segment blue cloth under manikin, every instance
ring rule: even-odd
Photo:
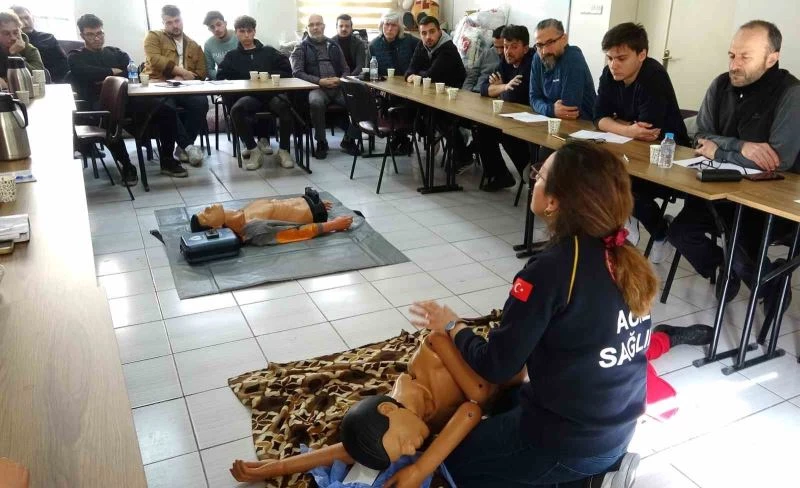
[[[391,464],[385,471],[381,472],[373,484],[369,485],[362,483],[342,483],[348,473],[350,466],[340,461],[335,461],[331,467],[323,466],[312,469],[308,473],[312,475],[320,488],[377,488],[381,487],[398,471],[404,467],[413,463],[418,459],[421,453],[418,453],[414,456],[404,456],[397,461]],[[452,488],[456,486],[449,473],[443,464],[440,464],[439,470],[443,477],[449,484]],[[429,488],[430,484],[432,480],[432,476],[428,476],[421,485],[421,488]],[[309,450],[305,445],[301,445],[301,451],[305,452]]]

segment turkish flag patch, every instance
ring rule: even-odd
[[[533,284],[526,281],[521,278],[517,278],[514,282],[510,291],[510,295],[526,303],[533,289]]]

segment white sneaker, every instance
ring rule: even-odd
[[[627,219],[627,221],[624,228],[628,231],[628,235],[627,239],[634,247],[638,246],[640,239],[639,224],[639,220],[632,216]]]
[[[279,163],[281,167],[286,168],[290,168],[294,167],[295,161],[287,150],[280,149],[278,152]]]
[[[659,264],[663,262],[672,256],[675,249],[673,245],[665,238],[664,240],[654,241],[649,257],[649,260],[654,264]]]
[[[258,149],[265,155],[272,155],[274,151],[273,150],[270,146],[269,141],[267,138],[259,138],[257,145]]]
[[[251,153],[247,163],[245,165],[245,169],[252,171],[256,170],[262,167],[263,161],[263,156],[258,150],[253,150]]]
[[[204,158],[204,154],[202,150],[197,146],[193,145],[188,145],[185,151],[188,157],[189,164],[195,167],[199,167],[202,163]]]
[[[242,148],[241,151],[241,155],[243,159],[249,159],[252,153],[256,152],[257,148],[252,149],[252,150],[244,148]]]
[[[634,485],[636,477],[636,473],[640,460],[640,456],[635,453],[626,453],[621,463],[618,471],[610,472],[606,473],[602,482],[601,488],[630,488]]]
[[[181,162],[185,162],[189,161],[189,156],[186,151],[182,148],[176,145],[174,153],[174,158],[177,160]],[[190,147],[192,146],[188,146],[186,147]]]

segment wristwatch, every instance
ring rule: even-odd
[[[452,337],[450,333],[455,327],[459,321],[457,320],[452,320],[445,325],[444,330],[447,335]]]

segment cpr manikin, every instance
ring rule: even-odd
[[[328,212],[332,207],[331,202],[321,201],[317,192],[308,187],[302,197],[282,199],[256,199],[241,209],[235,210],[226,210],[222,204],[213,204],[191,217],[191,229],[195,232],[213,228],[227,227],[233,231],[243,242],[256,245],[270,245],[307,240],[329,232],[348,230],[352,224],[353,220],[352,216],[340,216],[328,221]]]
[[[438,434],[415,463],[400,470],[388,481],[387,486],[418,487],[446,458],[481,420],[482,408],[498,387],[488,383],[469,367],[450,338],[439,332],[432,332],[425,339],[408,364],[408,372],[399,376],[390,395],[369,397],[354,405],[345,416],[340,427],[342,442],[313,451],[281,460],[268,460],[256,462],[235,461],[230,473],[239,481],[258,481],[305,471],[319,466],[330,465],[336,460],[351,464],[357,461],[370,468],[383,470],[404,455],[413,455],[420,449],[431,434]],[[516,383],[523,378],[519,374]]]

